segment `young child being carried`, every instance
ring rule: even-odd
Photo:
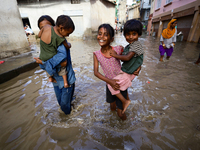
[[[129,99],[125,99],[123,95],[120,93],[120,89],[122,91],[124,91],[129,87],[132,85],[132,81],[135,77],[134,73],[139,67],[141,70],[141,66],[143,62],[143,56],[144,52],[141,44],[138,40],[138,39],[142,34],[142,25],[140,21],[133,19],[127,21],[124,26],[124,35],[126,39],[126,40],[129,44],[127,45],[122,53],[122,55],[117,54],[114,50],[110,51],[110,55],[116,58],[117,59],[124,61],[123,62],[120,73],[115,77],[114,78],[120,86],[119,90],[115,90],[109,84],[108,87],[112,95],[115,95],[122,101],[123,105],[123,109],[122,114],[125,112],[130,103],[130,101]]]
[[[39,58],[43,61],[46,61],[56,55],[58,46],[63,43],[66,48],[67,49],[71,48],[71,44],[66,41],[65,37],[69,36],[74,30],[75,28],[74,24],[70,17],[65,15],[61,15],[57,18],[55,27],[48,24],[42,27],[38,35],[38,36],[40,39],[40,54]],[[58,70],[58,74],[63,77],[64,83],[64,87],[66,88],[68,87],[66,67],[60,67]],[[51,76],[49,77],[49,81],[52,82],[56,82],[56,80]]]

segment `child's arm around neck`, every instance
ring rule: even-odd
[[[132,51],[130,52],[126,55],[118,55],[113,49],[110,53],[110,55],[116,58],[117,59],[124,61],[128,61],[136,54]]]

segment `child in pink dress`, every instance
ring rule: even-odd
[[[116,81],[118,80],[112,79],[115,77],[120,73],[121,69],[121,67],[120,60],[117,59],[111,56],[110,53],[112,50],[116,52],[119,55],[121,55],[122,50],[123,50],[121,46],[116,46],[114,47],[110,46],[111,43],[114,39],[114,29],[108,24],[103,24],[99,26],[98,30],[98,34],[97,38],[98,42],[101,47],[101,49],[97,51],[94,52],[94,57],[93,55],[94,63],[94,75],[100,79],[104,81],[108,84],[115,90],[119,90],[120,87],[118,83]],[[114,95],[112,95],[108,89],[107,85],[106,87],[106,101],[111,104],[110,105],[111,110],[114,111],[116,110],[116,105],[117,107],[117,113],[119,117],[123,120],[126,120],[126,115],[124,112],[122,115],[123,106],[121,101]],[[127,90],[123,91],[121,91],[121,94],[127,99],[129,99],[128,96]],[[99,62],[104,74],[103,76],[99,71]],[[137,74],[138,74],[138,72],[134,72]]]

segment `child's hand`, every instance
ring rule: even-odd
[[[38,58],[40,57],[34,57],[34,58],[36,61],[36,63],[41,64],[43,64],[41,59]]]
[[[120,49],[124,49],[125,48],[121,45],[118,45],[122,48]]]
[[[68,83],[64,83],[64,87],[67,88],[69,87]]]
[[[111,81],[110,86],[115,90],[119,90],[120,87],[118,83],[116,82],[119,80],[114,79],[112,80]]]
[[[116,51],[112,50],[110,52],[110,56],[114,56],[113,57],[117,55]]]
[[[172,47],[173,47],[174,49],[175,43],[173,43],[169,46]]]

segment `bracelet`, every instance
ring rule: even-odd
[[[165,45],[166,44],[162,44],[163,48]]]

